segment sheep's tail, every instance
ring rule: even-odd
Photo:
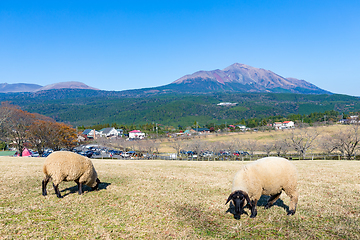
[[[43,165],[43,172],[45,176],[49,176],[49,174],[48,174],[46,165]]]

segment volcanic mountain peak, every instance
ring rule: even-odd
[[[206,88],[205,82],[208,82],[213,90],[215,90],[214,83],[219,85],[219,89],[235,91],[252,92],[282,92],[305,93],[330,93],[319,88],[314,85],[303,80],[299,80],[294,78],[285,78],[271,71],[260,68],[257,68],[243,64],[235,63],[222,70],[200,71],[194,73],[180,78],[171,84],[190,84],[194,87],[197,86]],[[198,85],[201,83],[202,86]]]

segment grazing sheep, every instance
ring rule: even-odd
[[[45,196],[47,195],[46,186],[50,179],[52,179],[55,192],[58,198],[62,197],[58,188],[59,184],[63,181],[75,181],[78,186],[78,193],[81,194],[83,193],[82,185],[84,184],[92,188],[92,190],[97,190],[100,183],[100,181],[97,177],[97,173],[92,163],[88,158],[78,154],[72,152],[62,151],[58,151],[52,153],[47,157],[43,166],[44,178],[42,182],[42,195]]]
[[[256,217],[257,213],[256,206],[258,201],[262,195],[269,195],[270,197],[265,207],[267,209],[273,205],[280,196],[283,189],[290,198],[290,203],[288,215],[292,215],[295,214],[298,199],[297,184],[297,171],[295,167],[291,162],[284,158],[274,157],[266,157],[246,165],[239,171],[236,174],[233,181],[232,192],[228,198],[226,204],[232,199],[235,206],[235,213],[239,215],[241,214],[245,205],[245,199],[250,206],[251,210],[251,218]]]

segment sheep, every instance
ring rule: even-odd
[[[97,173],[92,163],[88,158],[83,156],[76,153],[65,151],[58,151],[50,154],[46,159],[44,163],[43,168],[44,178],[42,182],[42,195],[45,196],[47,195],[46,187],[50,179],[52,179],[55,192],[58,198],[62,198],[58,186],[63,181],[75,181],[78,186],[78,193],[80,196],[83,192],[83,184],[84,184],[92,188],[92,190],[97,190],[101,180],[98,179]]]
[[[276,157],[266,157],[245,165],[240,171],[235,174],[232,187],[232,192],[228,198],[226,204],[231,200],[232,200],[235,206],[235,212],[238,216],[242,213],[245,205],[245,199],[250,206],[251,210],[251,214],[250,218],[256,217],[257,213],[256,206],[258,201],[262,195],[270,195],[270,198],[265,206],[265,210],[269,208],[278,200],[283,189],[290,198],[289,210],[287,215],[291,215],[295,214],[298,200],[297,181],[297,171],[295,167],[291,162],[284,158]]]

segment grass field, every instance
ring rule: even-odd
[[[265,143],[269,143],[282,138],[286,138],[290,135],[292,130],[286,129],[284,130],[258,131],[256,132],[252,131],[242,132],[234,132],[218,134],[213,133],[209,134],[200,135],[193,138],[183,140],[182,141],[180,137],[178,140],[185,142],[200,141],[198,140],[209,142],[222,142],[241,141],[256,140],[260,144]],[[352,126],[347,125],[335,124],[337,125],[320,126],[307,128],[308,131],[316,131],[319,133],[318,140],[322,136],[328,134],[332,135],[340,131],[344,131]],[[174,148],[171,147],[171,139],[167,139],[162,141],[160,147],[159,152],[166,153],[171,152],[175,152]],[[321,151],[316,145],[314,151]],[[238,150],[244,150],[243,148]]]
[[[87,187],[81,196],[77,194],[77,185],[73,182],[60,183],[60,191],[64,197],[58,200],[50,183],[48,187],[48,197],[41,196],[41,187],[43,158],[30,158],[0,157],[0,239],[126,239],[251,239],[360,239],[360,161],[294,161],[299,173],[299,199],[297,213],[293,216],[287,216],[285,208],[289,205],[289,199],[284,193],[272,208],[265,210],[263,206],[267,198],[262,197],[259,202],[257,218],[251,219],[245,213],[237,221],[229,211],[229,205],[224,205],[229,195],[234,174],[245,162],[221,162],[172,161],[92,160],[102,182],[100,191],[91,192]]]

